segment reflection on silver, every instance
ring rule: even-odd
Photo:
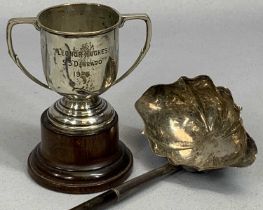
[[[101,91],[112,85],[116,78],[118,67],[118,51],[116,43],[118,42],[118,30],[114,30],[107,33],[88,38],[84,37],[74,38],[62,37],[59,35],[55,35],[45,31],[41,33],[41,40],[43,60],[43,67],[47,82],[50,88],[62,95],[78,95],[83,96],[95,94],[100,94]]]
[[[104,99],[97,97],[93,97],[89,99],[81,100],[76,100],[78,99],[71,100],[65,97],[57,101],[54,105],[49,108],[48,113],[48,117],[53,124],[62,129],[66,130],[71,133],[79,133],[80,131],[84,131],[87,133],[92,134],[99,130],[104,128],[113,121],[116,114],[114,110],[109,103],[107,103]]]
[[[167,157],[170,162],[175,165],[181,165],[201,171],[221,168],[231,166],[243,167],[253,163],[257,152],[257,148],[252,138],[248,136],[243,126],[240,114],[240,109],[234,102],[230,91],[223,87],[216,87],[208,76],[199,76],[192,79],[182,77],[173,84],[165,85],[157,85],[148,89],[136,103],[136,108],[143,119],[145,124],[145,128],[144,133],[148,139],[152,149],[158,156]]]
[[[7,27],[7,41],[9,53],[11,57],[17,65],[31,80],[44,87],[55,91],[65,97],[55,103],[48,111],[49,118],[57,127],[68,132],[75,132],[80,130],[84,132],[92,133],[101,128],[112,121],[115,115],[115,111],[105,100],[99,99],[98,95],[103,93],[109,88],[128,76],[137,66],[145,56],[150,46],[151,36],[151,22],[149,18],[146,14],[126,14],[122,15],[113,8],[99,4],[66,4],[56,6],[43,10],[36,18],[32,17],[28,18],[14,18],[9,20]],[[44,73],[46,78],[47,85],[40,81],[29,72],[20,61],[14,50],[12,42],[12,28],[18,24],[33,24],[36,29],[40,31],[41,39],[41,49]],[[134,19],[143,20],[146,24],[146,38],[145,43],[138,57],[131,67],[121,76],[117,78],[118,71],[119,29],[128,20],[136,20]]]

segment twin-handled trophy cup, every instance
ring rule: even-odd
[[[150,47],[151,33],[151,23],[149,17],[145,14],[128,14],[122,15],[117,11],[110,7],[98,4],[86,4],[67,4],[55,6],[44,10],[36,17],[14,18],[9,20],[7,28],[7,39],[9,54],[17,65],[31,80],[48,89],[53,90],[63,96],[42,114],[41,123],[42,140],[31,153],[28,159],[28,170],[33,179],[40,184],[48,188],[59,191],[71,193],[89,193],[104,190],[118,184],[128,177],[132,166],[132,155],[128,148],[118,138],[118,115],[108,102],[99,97],[100,94],[129,75],[142,60]],[[32,24],[40,31],[43,68],[47,84],[41,82],[29,72],[20,61],[14,50],[12,42],[12,27],[18,24]],[[141,19],[146,23],[146,40],[139,56],[129,70],[117,79],[118,65],[119,28],[128,20]]]

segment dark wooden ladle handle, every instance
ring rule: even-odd
[[[97,196],[71,209],[72,210],[97,210],[104,209],[107,205],[107,207],[111,204],[115,202],[117,202],[124,198],[134,190],[138,187],[147,182],[155,178],[174,173],[180,170],[182,168],[179,166],[175,166],[171,164],[167,163],[167,164],[143,174],[128,181]]]

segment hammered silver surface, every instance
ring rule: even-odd
[[[200,171],[223,168],[229,166],[247,166],[254,162],[257,149],[255,144],[251,137],[248,136],[243,126],[242,120],[240,116],[240,108],[234,102],[230,90],[223,87],[216,87],[211,79],[207,76],[202,75],[192,79],[186,77],[182,77],[174,83],[166,85],[157,85],[149,88],[136,103],[136,108],[145,123],[144,133],[147,138],[154,153],[163,157],[167,157],[169,161],[175,165],[183,165]]]

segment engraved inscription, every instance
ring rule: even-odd
[[[67,79],[67,83],[72,89],[70,90],[80,93],[84,93],[88,91],[92,91],[101,89],[104,84],[108,62],[110,58],[111,48],[109,45],[102,42],[94,42],[96,43],[88,42],[83,43],[71,47],[66,43],[62,47],[53,48],[54,64],[61,66],[59,70]]]
[[[83,67],[95,66],[99,65],[103,63],[103,57],[109,53],[109,48],[95,49],[93,44],[90,42],[88,43],[82,44],[81,48],[79,49],[78,50],[75,46],[71,51],[70,49],[66,50],[65,50],[61,48],[54,48],[54,56],[60,56],[66,58],[71,58],[69,59],[63,59],[62,62],[63,65],[73,66],[82,68]],[[95,58],[98,57],[100,58]]]

